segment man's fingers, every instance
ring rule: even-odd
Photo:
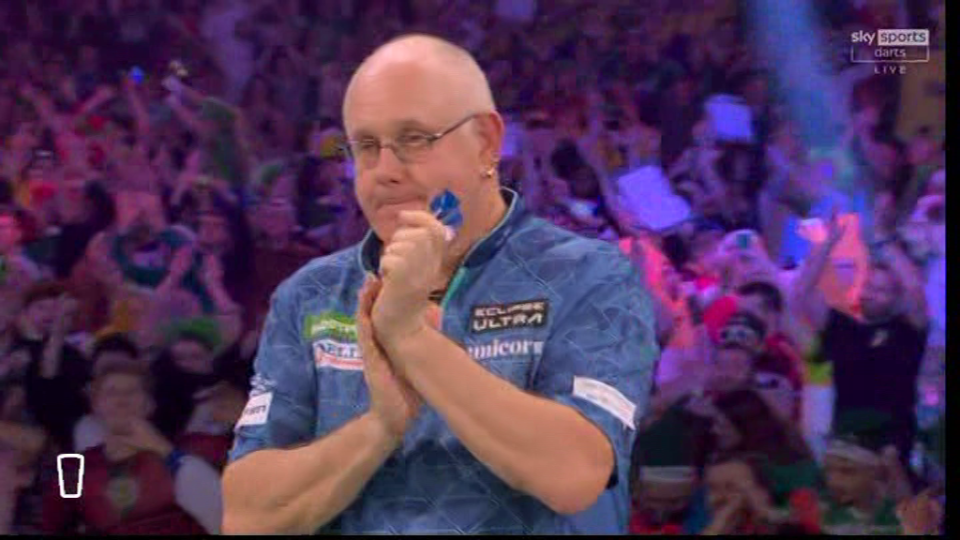
[[[434,235],[444,236],[444,225],[435,217],[429,213],[418,211],[401,211],[398,216],[398,222],[400,227],[394,235],[394,239],[400,233],[409,230],[415,231],[425,229],[429,230]]]
[[[390,274],[390,272],[403,262],[403,258],[396,254],[384,252],[386,253],[381,257],[380,266],[381,275],[386,279]]]
[[[398,213],[398,222],[401,227],[427,227],[437,222],[436,218],[428,212],[424,211],[409,211],[405,210]]]
[[[373,303],[378,293],[381,286],[380,280],[369,275],[358,293],[358,319],[369,314],[372,308]]]

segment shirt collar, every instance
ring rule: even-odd
[[[525,207],[522,199],[519,194],[509,188],[501,187],[500,191],[508,207],[504,215],[495,227],[471,247],[463,261],[462,266],[466,268],[471,268],[482,265],[491,259],[499,250],[510,236],[517,225],[525,214]],[[382,247],[382,243],[371,228],[361,242],[358,256],[360,264],[364,271],[368,273],[375,273],[379,266],[379,258]]]

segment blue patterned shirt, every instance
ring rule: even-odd
[[[338,530],[344,533],[446,533],[501,534],[626,533],[629,506],[628,477],[636,421],[647,405],[657,351],[651,302],[631,264],[614,246],[575,235],[528,214],[516,192],[502,190],[510,208],[497,227],[470,251],[443,299],[442,331],[488,371],[527,391],[569,406],[600,428],[616,451],[615,469],[605,492],[590,510],[571,516],[559,515],[534,497],[514,490],[476,459],[451,431],[437,411],[425,404],[400,446],[370,480],[356,500],[323,531]],[[370,404],[353,320],[357,294],[366,273],[376,270],[381,243],[370,233],[360,245],[310,262],[279,286],[273,297],[255,364],[251,396],[236,429],[236,441],[230,457],[233,461],[262,448],[283,448],[321,438],[367,411]]]

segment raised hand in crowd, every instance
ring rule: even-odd
[[[132,450],[151,452],[162,458],[166,458],[173,449],[173,445],[146,419],[133,417],[128,419],[128,425],[123,432],[110,435],[119,443]]]
[[[944,512],[943,504],[934,497],[934,490],[928,489],[913,497],[903,500],[897,505],[896,512],[904,535],[936,535],[941,533],[941,526],[943,522]]]
[[[881,456],[886,487],[888,494],[893,500],[898,502],[907,500],[913,496],[913,488],[907,473],[902,464],[897,449],[892,445],[882,449]]]
[[[56,299],[52,325],[50,329],[49,338],[44,347],[43,355],[40,367],[41,376],[48,379],[57,377],[60,372],[63,349],[67,335],[71,331],[78,306],[76,299],[66,293]]]
[[[157,291],[161,291],[179,288],[181,283],[193,267],[195,250],[195,246],[191,243],[181,247],[174,253],[166,276],[161,284]]]

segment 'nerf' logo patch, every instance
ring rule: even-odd
[[[474,306],[471,311],[470,330],[475,333],[479,333],[514,328],[543,327],[546,323],[549,304],[547,300],[532,300],[524,302],[478,306]]]

